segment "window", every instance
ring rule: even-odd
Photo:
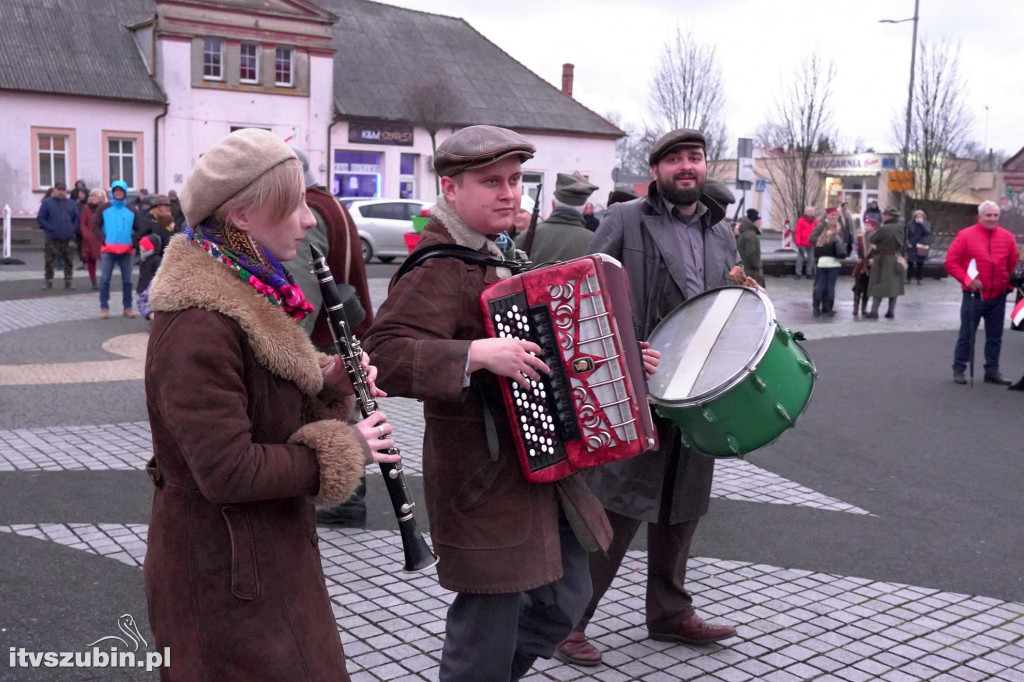
[[[60,181],[68,185],[68,161],[69,139],[68,135],[50,134],[37,134],[38,166],[37,187],[44,188],[51,187]]]
[[[143,181],[143,136],[142,132],[126,131],[103,131],[102,135],[104,152],[106,156],[106,162],[104,168],[104,186],[109,187],[112,182],[120,180],[128,185],[129,190],[134,190],[145,185]]]
[[[415,194],[416,182],[416,171],[418,158],[417,154],[401,153],[400,159],[399,198],[406,199],[413,199]]]
[[[349,197],[372,198],[380,197],[383,189],[382,185],[383,155],[375,152],[361,152],[342,150],[335,150],[334,155],[332,193],[337,197]]]
[[[110,137],[107,142],[108,146],[109,183],[120,180],[126,183],[130,189],[135,189],[135,169],[136,147],[134,138],[116,138]]]
[[[259,83],[259,45],[254,43],[246,43],[242,42],[240,46],[240,71],[239,75],[241,83]]]
[[[204,40],[203,61],[203,78],[206,80],[223,80],[223,41],[215,38],[207,38]]]
[[[293,49],[279,46],[275,50],[275,85],[280,86],[293,86]]]
[[[409,220],[410,216],[408,211],[407,204],[399,203],[383,203],[379,204],[372,204],[361,207],[360,211],[364,217],[369,218],[396,220]]]

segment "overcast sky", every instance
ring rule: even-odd
[[[850,148],[858,141],[879,151],[898,151],[891,134],[893,115],[905,113],[913,22],[881,25],[877,20],[912,18],[914,0],[856,0],[835,3],[816,0],[528,0],[492,4],[474,0],[386,0],[390,4],[463,18],[482,34],[540,76],[560,88],[562,63],[575,63],[574,98],[599,113],[616,112],[629,122],[642,123],[646,114],[650,74],[664,44],[678,26],[717,47],[725,81],[730,156],[734,156],[736,137],[751,136],[764,118],[784,76],[815,48],[835,62],[837,75],[834,85],[835,119],[842,144]],[[969,108],[974,116],[973,136],[980,146],[986,142],[986,105],[988,147],[1014,154],[1024,145],[1024,0],[920,0],[919,37],[932,41],[947,39],[961,44],[961,71],[967,79]]]

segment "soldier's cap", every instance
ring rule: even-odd
[[[555,199],[569,206],[583,206],[591,194],[596,190],[597,186],[591,183],[581,174],[577,171],[572,174],[558,173],[556,177],[556,187],[554,193]]]
[[[487,125],[474,125],[459,130],[445,140],[437,149],[434,159],[434,169],[439,177],[453,177],[464,171],[486,166],[513,155],[518,156],[522,162],[532,159],[537,148],[516,132],[503,128]]]
[[[736,199],[728,187],[720,181],[711,179],[706,181],[704,190],[704,194],[710,197],[723,206],[735,203]]]
[[[895,207],[890,207],[885,210],[883,214],[887,216],[892,216],[899,217],[901,212]]]
[[[678,146],[699,147],[706,150],[706,141],[704,136],[700,131],[684,128],[680,128],[665,134],[657,141],[649,156],[649,165],[654,166],[670,151]]]
[[[171,202],[168,196],[161,194],[156,195],[148,200],[151,209],[158,206],[170,206]]]

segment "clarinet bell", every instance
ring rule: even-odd
[[[422,535],[415,528],[403,523],[399,524],[402,537],[402,542],[404,553],[403,573],[414,573],[426,571],[436,565],[440,559],[434,554]]]

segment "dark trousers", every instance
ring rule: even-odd
[[[119,267],[122,284],[122,302],[124,311],[132,308],[132,253],[122,254],[102,253],[100,262],[101,272],[99,286],[100,307],[104,310],[109,309],[110,289],[110,282],[115,264]]]
[[[923,270],[926,257],[914,255],[909,255],[907,259],[908,261],[907,281],[914,279],[921,283],[923,276]]]
[[[675,524],[647,523],[648,567],[646,598],[646,622],[649,630],[664,631],[679,625],[694,614],[691,595],[684,587],[689,550],[699,519]],[[606,509],[613,532],[612,543],[607,553],[597,552],[590,553],[590,570],[593,594],[578,628],[582,631],[595,613],[598,605],[617,573],[627,550],[643,521],[626,517]]]
[[[965,372],[971,353],[971,344],[981,320],[985,322],[984,371],[991,373],[999,372],[999,358],[1004,324],[1006,296],[1005,294],[990,300],[981,300],[980,296],[973,296],[967,292],[963,292],[961,308],[961,325],[957,342],[955,346],[953,368],[954,372]]]
[[[65,281],[73,280],[73,269],[74,265],[73,258],[73,241],[69,239],[52,239],[46,238],[44,245],[44,279],[51,282],[54,277],[54,269],[57,264],[62,265]]]
[[[813,306],[815,311],[828,312],[834,309],[835,289],[840,267],[828,268],[819,267],[817,270],[815,283],[813,293]]]
[[[557,644],[565,638],[579,621],[591,596],[591,583],[588,568],[588,554],[579,543],[567,521],[561,517],[559,525],[563,578],[529,591],[498,594],[478,594],[458,593],[447,613],[445,636],[438,682],[508,682],[524,676],[536,658],[551,658]]]

